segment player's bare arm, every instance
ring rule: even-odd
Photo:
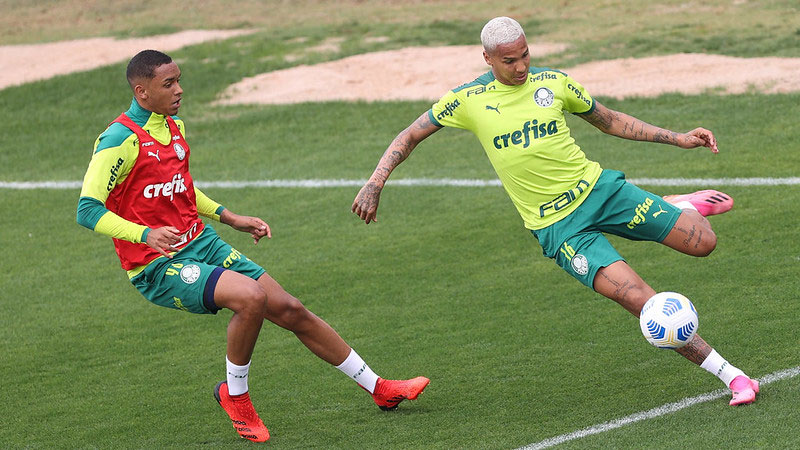
[[[264,221],[258,217],[244,216],[236,214],[227,209],[225,209],[220,215],[220,222],[224,223],[239,231],[249,233],[254,240],[254,244],[257,244],[260,239],[265,236],[269,239],[271,236],[271,231],[269,225]]]
[[[652,125],[627,114],[607,108],[595,100],[595,108],[591,113],[579,115],[586,121],[605,133],[626,139],[653,142],[673,145],[683,148],[707,147],[714,153],[718,153],[717,143],[712,132],[703,128],[697,128],[687,133],[679,133]]]
[[[412,124],[397,135],[384,153],[372,175],[365,185],[361,188],[352,205],[351,210],[368,224],[372,221],[377,221],[376,216],[381,191],[388,177],[397,166],[407,158],[418,144],[440,128],[432,123],[426,111],[415,120]]]

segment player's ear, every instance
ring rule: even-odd
[[[490,60],[490,58],[485,49],[483,52],[483,55],[486,63],[490,66],[492,66],[492,64]]]
[[[141,100],[146,100],[148,97],[147,91],[144,86],[140,84],[136,84],[133,88],[134,93],[136,98],[143,99]]]

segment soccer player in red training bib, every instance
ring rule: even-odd
[[[480,141],[502,184],[529,230],[542,246],[543,253],[586,286],[613,300],[637,317],[645,304],[656,292],[633,270],[608,241],[605,232],[631,239],[655,241],[691,256],[706,256],[716,247],[716,237],[706,216],[724,213],[733,207],[733,198],[721,192],[710,190],[662,198],[628,183],[621,172],[602,169],[598,163],[589,160],[573,139],[565,121],[564,111],[575,114],[605,133],[627,139],[671,144],[683,148],[705,147],[718,153],[716,140],[709,130],[698,128],[686,133],[678,133],[651,125],[626,114],[609,109],[593,99],[579,83],[561,71],[530,66],[530,55],[524,31],[516,21],[507,17],[499,17],[487,22],[481,33],[485,59],[491,70],[473,81],[450,91],[395,138],[383,155],[371,177],[356,196],[351,210],[367,223],[375,220],[381,192],[388,177],[421,141],[445,126],[471,130]],[[733,391],[731,405],[746,404],[755,400],[759,384],[723,358],[697,335],[690,343],[678,349],[678,353],[720,378]]]
[[[199,216],[218,221],[251,235],[256,245],[262,237],[271,238],[270,227],[261,218],[238,215],[216,203],[194,186],[189,170],[190,148],[186,140],[183,121],[176,116],[182,100],[181,73],[176,63],[166,54],[146,49],[133,57],[127,66],[127,78],[134,95],[130,108],[113,121],[95,142],[94,152],[85,176],[78,206],[77,220],[82,226],[112,237],[117,254],[133,285],[150,301],[160,306],[201,314],[214,314],[223,307],[234,311],[227,329],[227,378],[216,385],[213,394],[232,422],[241,437],[258,442],[266,441],[270,434],[253,407],[248,392],[248,374],[253,350],[264,318],[291,331],[317,356],[338,368],[371,394],[374,401],[382,410],[394,410],[403,399],[415,399],[430,382],[425,376],[407,380],[386,380],[378,377],[355,351],[325,322],[304,307],[299,300],[289,294],[258,265],[218,237],[212,226],[203,222]]]

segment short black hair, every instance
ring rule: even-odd
[[[126,76],[131,87],[135,86],[133,80],[142,78],[151,79],[155,77],[155,69],[162,65],[172,63],[172,58],[166,54],[156,50],[143,50],[134,56],[129,62],[127,67]]]

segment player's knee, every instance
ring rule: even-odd
[[[242,294],[239,304],[240,306],[236,312],[248,316],[263,318],[266,310],[267,298],[266,290],[258,283],[249,283]]]
[[[304,324],[313,317],[310,311],[297,299],[291,296],[287,301],[283,302],[277,316],[279,323],[286,328],[294,330],[303,327]]]
[[[695,247],[695,252],[693,253],[695,256],[702,257],[708,256],[716,248],[717,242],[717,238],[715,233],[709,228],[704,231],[704,232],[698,243]]]
[[[628,291],[625,295],[625,301],[620,302],[622,306],[635,316],[638,317],[646,302],[652,297],[653,293],[652,289],[648,286],[634,286],[634,288]]]

